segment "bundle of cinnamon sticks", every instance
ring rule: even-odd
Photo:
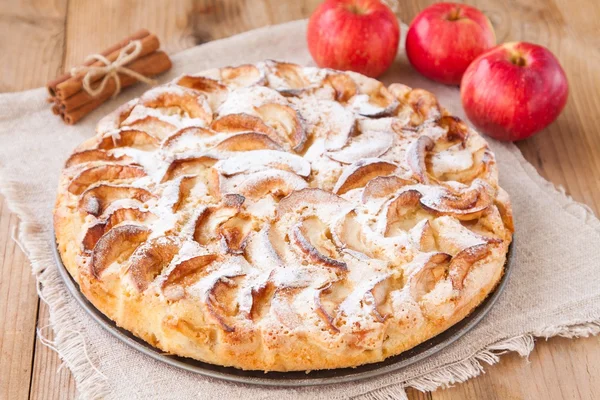
[[[84,83],[85,73],[67,73],[46,84],[50,96],[49,101],[53,103],[52,108],[53,113],[60,116],[65,123],[74,124],[114,95],[119,86],[124,88],[134,84],[139,81],[130,75],[118,72],[119,83],[114,79],[107,79],[102,91],[94,96],[86,91]],[[158,38],[144,28],[100,53],[107,61],[115,62],[124,48],[134,41],[138,41],[139,54],[133,60],[123,67],[147,77],[155,76],[170,69],[172,64],[167,54],[162,51],[158,50],[160,45]],[[106,64],[98,60],[89,60],[81,65],[88,67],[104,67]],[[99,86],[104,76],[90,76],[93,85]]]

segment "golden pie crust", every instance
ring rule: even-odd
[[[330,369],[372,363],[400,353],[440,333],[468,315],[492,291],[501,278],[513,228],[509,197],[499,185],[495,158],[482,136],[442,108],[431,93],[399,84],[385,85],[359,74],[267,61],[256,64],[222,68],[180,77],[125,104],[99,122],[96,135],[78,146],[66,163],[60,179],[54,217],[57,244],[63,262],[87,298],[118,325],[165,352],[214,364],[252,370],[279,371]]]

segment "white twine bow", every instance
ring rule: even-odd
[[[82,82],[84,90],[91,96],[96,97],[102,93],[110,79],[115,80],[115,90],[111,97],[115,97],[121,92],[121,81],[119,73],[131,76],[135,79],[150,85],[154,85],[158,82],[135,71],[125,67],[125,65],[135,60],[142,50],[142,45],[140,40],[131,41],[131,42],[121,49],[116,59],[113,63],[101,54],[94,54],[87,57],[85,62],[95,60],[104,64],[104,66],[79,66],[71,69],[71,76],[85,74]],[[93,89],[92,84],[95,78],[103,76],[102,80],[98,86]]]

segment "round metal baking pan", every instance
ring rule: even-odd
[[[206,376],[233,382],[256,385],[284,387],[293,387],[326,385],[360,380],[379,376],[399,370],[434,354],[451,344],[471,330],[488,312],[499,297],[505,286],[511,271],[511,263],[514,244],[510,246],[503,276],[495,289],[469,316],[435,337],[409,350],[378,363],[364,365],[353,368],[344,368],[328,370],[319,370],[308,372],[276,372],[246,371],[230,367],[223,367],[201,362],[193,359],[166,354],[118,326],[90,303],[80,291],[78,285],[66,269],[58,252],[53,235],[53,243],[54,257],[61,276],[69,291],[88,314],[99,324],[116,338],[133,348],[159,361],[184,370]]]

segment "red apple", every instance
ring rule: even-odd
[[[308,47],[313,58],[319,67],[324,67],[342,70],[350,70],[372,77],[376,77],[382,74],[392,63],[396,55],[399,41],[400,31],[396,17],[389,7],[379,0],[327,0],[318,7],[309,20],[307,35]]]
[[[478,9],[466,5],[451,3],[438,3],[426,8],[413,20],[407,33],[406,42],[406,50],[409,61],[418,72],[430,79],[446,84],[453,84],[458,85],[464,72],[471,62],[478,56],[495,45],[496,41],[494,30],[488,18]]]
[[[510,141],[524,139],[541,130],[556,119],[566,104],[569,89],[567,79],[561,65],[550,51],[542,46],[523,42],[503,44],[481,55],[466,70],[461,83],[461,95],[462,103],[468,117],[475,126],[485,133],[497,139]]]

